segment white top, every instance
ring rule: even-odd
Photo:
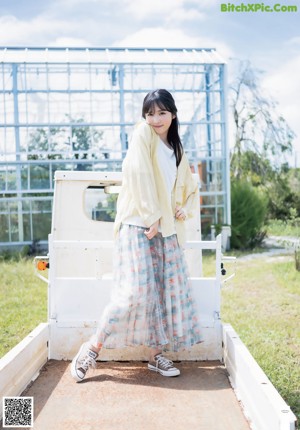
[[[177,173],[176,160],[175,154],[173,149],[168,147],[161,139],[159,145],[157,151],[158,162],[163,176],[165,181],[166,186],[168,195],[169,195],[170,203],[171,205],[171,195],[175,182]],[[133,216],[135,217],[130,217],[123,221],[124,224],[136,225],[137,226],[146,227],[141,217],[137,216]]]

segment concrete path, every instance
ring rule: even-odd
[[[229,383],[226,370],[219,362],[181,362],[177,364],[181,371],[181,377],[167,378],[147,369],[147,363],[135,362],[99,362],[96,370],[90,371],[85,380],[79,384],[74,382],[70,374],[70,363],[50,360],[42,371],[39,377],[22,395],[34,396],[35,408],[34,430],[172,430],[249,430],[250,428],[242,412],[241,407]]]
[[[260,259],[264,258],[287,255],[293,258],[296,246],[300,246],[300,238],[289,237],[281,236],[270,236],[264,239],[263,244],[266,250],[262,252],[256,253],[250,253],[244,256],[238,257],[238,261],[247,261],[260,258]]]

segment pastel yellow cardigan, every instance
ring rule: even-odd
[[[171,236],[176,231],[179,244],[183,245],[185,237],[184,221],[175,219],[175,206],[184,207],[187,217],[191,217],[195,208],[197,192],[197,184],[192,175],[186,155],[184,153],[177,170],[177,175],[171,198],[171,206],[169,203],[169,199],[160,167],[157,158],[157,150],[159,142],[159,138],[151,126],[144,121],[137,124],[134,130],[130,145],[122,166],[123,176],[122,185],[117,204],[117,213],[114,226],[115,235],[116,235],[123,220],[131,216],[140,216],[143,220],[145,225],[149,227],[160,218],[161,233],[163,237]]]

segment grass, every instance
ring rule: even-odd
[[[231,324],[237,332],[256,360],[285,400],[291,407],[294,413],[300,418],[300,288],[300,272],[296,271],[293,259],[273,257],[268,259],[258,259],[237,263],[237,272],[235,280],[222,289],[222,320]]]
[[[41,322],[47,322],[47,285],[37,278],[34,273],[32,259],[20,259],[17,261],[0,261],[1,284],[0,289],[0,357],[2,356],[18,343],[36,327]]]
[[[283,220],[275,219],[277,220],[270,220],[267,225],[267,233],[270,237],[270,235],[277,236],[281,236],[300,237],[300,219],[296,218],[294,221],[290,220],[285,221]]]
[[[243,261],[236,260],[236,278],[222,288],[222,320],[232,325],[257,361],[293,411],[300,418],[300,311],[300,272],[296,272],[293,258],[282,257],[264,258]],[[0,289],[0,324],[2,328],[0,336],[0,357],[9,350],[28,334],[37,324],[47,320],[47,286],[34,275],[32,260],[21,259],[20,261],[0,261],[1,282]],[[204,271],[207,276],[213,272],[213,256],[204,256]],[[230,265],[226,262],[225,267],[230,273]]]

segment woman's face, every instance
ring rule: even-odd
[[[168,131],[174,117],[176,116],[171,113],[171,112],[162,109],[155,104],[154,107],[154,111],[150,111],[145,115],[146,123],[153,127],[153,128],[162,140],[166,139]]]

